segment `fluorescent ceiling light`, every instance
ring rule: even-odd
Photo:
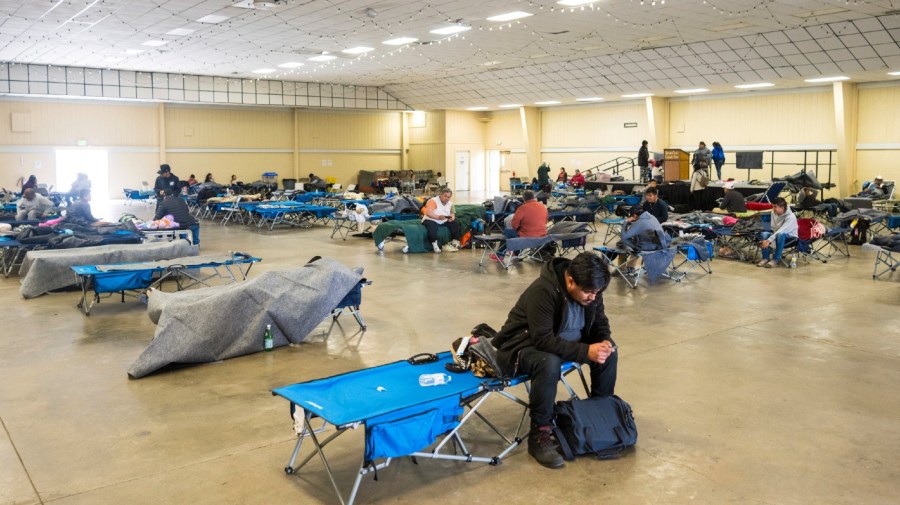
[[[805,79],[805,82],[814,83],[831,82],[849,80],[850,78],[846,76],[835,76],[831,77],[824,77],[808,79]]]
[[[892,72],[888,72],[888,75],[896,76],[900,76],[900,71],[896,71]]]
[[[515,11],[507,13],[489,17],[486,18],[487,21],[498,22],[506,22],[524,18],[527,17],[532,16],[533,14],[521,11]]]
[[[569,7],[574,7],[588,4],[593,3],[598,0],[558,0],[557,4]]]
[[[397,38],[391,39],[381,43],[388,45],[403,45],[418,41],[419,39],[412,37],[399,37]]]
[[[523,105],[521,104],[503,104],[498,106],[501,108],[515,108],[520,107]]]
[[[827,15],[842,13],[847,11],[847,9],[839,7],[834,7],[830,8],[827,8],[816,10],[800,14],[796,17],[805,18],[809,18]]]
[[[604,99],[601,97],[586,97],[582,98],[577,98],[576,101],[581,102],[592,102],[601,101]]]
[[[362,54],[374,50],[374,48],[362,46],[345,49],[340,52],[353,55]]]
[[[126,55],[136,55],[144,52],[147,50],[141,49],[126,49],[125,52]]]
[[[450,35],[470,30],[471,27],[460,25],[454,25],[432,30],[431,29],[430,33],[441,35]]]
[[[751,89],[758,88],[771,87],[775,85],[773,83],[763,82],[759,82],[761,83],[756,83],[736,85],[733,87],[740,89]]]
[[[641,98],[653,96],[653,94],[651,93],[637,93],[633,94],[629,94],[621,95],[623,98]]]
[[[478,106],[476,107],[470,107],[466,108],[466,110],[471,111],[481,111],[488,110],[488,107],[484,106]]]
[[[279,68],[283,68],[290,69],[299,67],[304,65],[304,63],[291,61],[292,62],[287,62],[277,65]]]
[[[688,89],[674,90],[675,93],[684,94],[701,93],[710,91],[708,90],[710,89],[702,88],[695,88],[691,89]]]
[[[216,24],[222,22],[230,18],[227,16],[220,15],[216,15],[210,14],[212,15],[207,15],[198,19],[197,18],[197,22],[211,24]]]
[[[272,73],[276,71],[275,69],[267,68],[262,68],[253,70],[252,69],[252,73],[257,74],[267,74]]]
[[[309,61],[321,62],[330,61],[335,59],[338,57],[331,55],[327,55],[323,54],[308,58]]]
[[[181,36],[185,36],[190,34],[196,31],[197,30],[192,29],[182,28],[177,28],[170,31],[166,33],[170,35]]]
[[[155,39],[153,40],[149,40],[142,43],[141,45],[153,47],[157,47],[162,46],[168,43],[168,41],[167,41]]]
[[[548,101],[543,101],[535,102],[535,105],[554,105],[559,104],[562,102],[554,100],[550,100]]]
[[[501,63],[501,61],[493,60],[495,61],[489,61],[481,63],[480,65],[485,66],[491,66],[496,65]]]
[[[732,23],[715,26],[708,28],[712,31],[721,32],[730,31],[743,28],[751,27],[752,25],[745,22],[741,21]]]

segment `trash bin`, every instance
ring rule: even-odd
[[[262,182],[266,184],[272,184],[277,185],[277,172],[264,172],[261,178]]]
[[[286,179],[282,179],[283,189],[287,190],[291,190],[295,189],[295,184],[296,186],[297,179],[292,179],[284,178]]]

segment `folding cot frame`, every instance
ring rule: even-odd
[[[474,236],[472,240],[484,246],[479,262],[479,266],[484,266],[485,258],[491,255],[503,258],[499,263],[505,270],[509,269],[513,259],[523,260],[528,259],[543,262],[539,252],[549,244],[553,244],[557,255],[563,256],[572,251],[582,252],[585,250],[584,241],[589,232],[575,232],[571,233],[547,235],[542,237],[522,237],[508,238],[502,235],[495,234]],[[568,241],[580,241],[577,245],[565,245]],[[512,251],[520,251],[515,257],[508,253]],[[498,252],[504,244],[506,247],[503,253]]]
[[[28,251],[34,249],[33,245],[22,244],[16,240],[0,240],[0,267],[4,276],[8,278],[10,274],[21,266]]]
[[[253,212],[258,215],[257,228],[267,227],[271,232],[277,224],[286,224],[293,227],[301,227],[308,228],[315,224],[324,224],[335,211],[334,207],[292,203],[294,202],[283,202],[275,204],[263,204],[256,207]]]
[[[408,360],[274,389],[271,394],[281,396],[291,402],[290,408],[297,440],[284,472],[290,475],[298,472],[318,454],[336,495],[342,505],[353,505],[363,477],[388,467],[395,457],[386,457],[379,461],[367,461],[364,454],[347,499],[341,491],[324,451],[325,446],[349,430],[363,427],[367,433],[379,425],[369,426],[368,421],[393,412],[410,412],[429,402],[446,398],[458,397],[463,413],[453,428],[437,436],[427,452],[423,449],[396,457],[410,457],[417,463],[416,458],[440,459],[472,463],[485,463],[496,466],[523,441],[521,434],[528,411],[528,402],[505,390],[523,383],[530,392],[527,375],[508,379],[479,379],[468,372],[453,375],[449,385],[425,388],[411,382],[403,398],[407,403],[390,408],[384,407],[385,399],[375,412],[340,419],[339,406],[324,404],[348,394],[355,398],[365,394],[388,393],[388,389],[380,385],[353,383],[377,377],[368,375],[379,369],[403,367],[408,369],[408,380],[412,382],[418,374],[443,373],[445,365],[453,362],[451,352],[435,355],[435,361],[416,364],[413,357]],[[495,394],[524,408],[514,434],[506,434],[479,410]],[[503,445],[500,452],[475,455],[468,448],[460,431],[474,418],[481,420],[498,438]],[[580,365],[572,362],[562,363],[560,378],[571,399],[578,396],[565,377],[573,372],[577,372],[588,396],[589,389]],[[315,383],[332,381],[324,398],[315,397]],[[313,450],[297,463],[303,442],[308,437],[313,445]],[[415,417],[420,412],[395,420],[402,421]],[[399,430],[407,430],[414,427],[406,422]],[[329,429],[330,424],[335,432],[320,439]],[[312,423],[317,417],[322,424],[313,428]],[[423,400],[419,393],[428,392],[430,397]],[[455,450],[452,455],[446,451],[448,445]]]
[[[883,275],[895,272],[900,265],[900,257],[895,257],[892,250],[876,245],[868,243],[863,245],[863,249],[875,252],[876,256],[874,261],[872,278],[877,279]]]
[[[624,256],[626,260],[633,257],[637,257],[643,259],[644,256],[655,253],[660,252],[660,250],[648,251],[631,251],[603,246],[598,246],[593,249],[602,255],[610,266],[626,284],[630,289],[636,289],[640,282],[646,271],[642,261],[640,266],[636,268],[629,268],[626,261],[620,265],[616,260]],[[687,274],[676,267],[673,261],[669,268],[662,276],[679,284]],[[683,255],[684,261],[678,264],[680,266],[687,262],[694,264],[699,262],[692,260],[688,260],[687,255]],[[707,260],[707,272],[711,274],[711,268]],[[675,258],[679,258],[677,251]],[[673,245],[674,248],[678,247]]]
[[[82,295],[76,307],[82,310],[85,316],[89,316],[94,304],[99,303],[102,293],[121,293],[121,300],[124,304],[126,291],[138,291],[138,298],[151,288],[161,286],[164,281],[172,278],[176,283],[176,290],[180,291],[199,285],[210,287],[209,281],[217,278],[226,280],[225,284],[230,284],[238,281],[238,274],[241,281],[246,280],[252,265],[262,259],[243,253],[232,253],[232,258],[226,261],[184,265],[174,263],[167,266],[150,267],[143,269],[127,269],[128,263],[113,265],[83,265],[70,267],[76,276],[76,282],[81,289]],[[124,283],[99,287],[97,283],[98,278],[113,281],[116,277],[123,278]],[[212,273],[203,276],[202,269],[213,269]],[[88,303],[88,293],[92,288],[94,293]],[[116,271],[116,266],[127,267]]]

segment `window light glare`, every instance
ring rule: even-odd
[[[775,84],[766,82],[762,82],[760,83],[753,83],[736,85],[733,87],[740,89],[753,89],[758,88],[771,87]]]
[[[444,35],[450,35],[470,30],[471,28],[467,26],[459,25],[454,25],[432,30],[429,32],[433,34]]]
[[[252,73],[257,74],[268,74],[273,73],[277,70],[269,68],[268,68],[262,68],[258,69],[252,70]]]
[[[418,41],[418,38],[410,37],[399,37],[393,39],[387,40],[381,43],[388,45],[392,45],[396,46],[399,45],[403,45]]]
[[[706,88],[694,88],[692,89],[688,89],[674,90],[675,93],[684,94],[702,93],[707,92],[710,90]]]
[[[167,41],[155,39],[153,40],[149,40],[142,43],[141,45],[152,47],[159,47],[164,45],[168,43],[168,41]]]
[[[621,95],[623,99],[624,98],[642,98],[646,97],[655,96],[651,93],[636,93],[634,94],[629,94]]]
[[[475,107],[470,107],[466,108],[466,110],[471,111],[481,111],[488,110],[488,107],[484,106],[477,106]]]
[[[553,100],[549,100],[547,101],[543,101],[535,102],[535,105],[542,105],[540,106],[547,105],[554,105],[562,103],[559,101]]]
[[[291,62],[287,62],[277,65],[280,68],[290,69],[299,67],[304,65],[305,64],[301,62],[289,61]]]
[[[601,101],[604,99],[601,97],[586,97],[582,98],[576,98],[576,101],[581,102],[592,102]]]
[[[850,78],[846,76],[833,76],[831,77],[823,77],[817,78],[805,79],[805,82],[812,83],[833,82],[840,81],[849,80]]]
[[[220,23],[230,18],[227,16],[210,14],[197,19],[197,22],[211,24],[215,24]]]
[[[515,11],[511,12],[489,17],[486,18],[487,21],[496,22],[507,22],[528,17],[533,15],[533,14],[521,11]]]
[[[374,50],[374,48],[362,46],[350,48],[341,51],[342,53],[354,55],[359,54],[363,54],[370,51]]]
[[[333,60],[337,58],[336,56],[322,54],[324,55],[319,55],[308,58],[309,61],[320,62],[324,62]]]

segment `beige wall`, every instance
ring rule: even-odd
[[[525,149],[527,146],[527,140],[523,132],[520,113],[518,109],[494,112],[491,121],[486,123],[485,140],[485,148],[492,149],[506,150],[515,149]]]
[[[453,174],[448,173],[447,167],[453,165],[447,165],[446,132],[446,115],[444,111],[430,111],[425,114],[425,121],[424,126],[412,126],[408,127],[409,143],[409,170],[431,170],[435,172],[442,172],[449,183],[453,181]]]
[[[470,172],[469,189],[473,188],[475,184],[480,183],[484,188],[486,183],[487,168],[484,143],[485,124],[477,119],[486,116],[482,113],[457,111],[446,111],[446,140],[445,167],[451,167],[455,166],[456,151],[468,151],[470,155]],[[457,174],[453,173],[452,183],[457,183]]]
[[[542,110],[543,148],[590,147],[621,148],[634,146],[634,157],[641,143],[649,136],[649,128],[644,102],[633,103],[622,103],[602,104],[573,108],[550,108]],[[624,123],[637,123],[637,128],[625,128]]]
[[[900,168],[897,168],[897,160],[900,160],[900,109],[900,82],[895,81],[891,86],[859,89],[859,100],[858,105],[859,125],[857,142],[861,145],[857,153],[857,189],[863,181],[874,179],[876,175],[882,175],[889,180],[900,180]],[[865,146],[867,144],[889,144],[878,149]]]

